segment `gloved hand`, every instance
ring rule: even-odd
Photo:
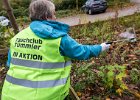
[[[109,49],[111,44],[103,43],[101,44],[102,50],[103,51],[108,50]]]

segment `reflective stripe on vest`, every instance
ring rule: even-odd
[[[11,61],[11,63],[15,65],[24,66],[32,68],[36,68],[49,69],[62,68],[66,67],[70,65],[71,65],[71,61],[63,62],[53,62],[55,63],[51,62],[43,62],[35,61],[20,59],[16,58],[12,58]]]
[[[66,84],[68,77],[59,79],[60,80],[54,80],[40,81],[33,81],[22,79],[15,78],[7,74],[6,76],[6,80],[11,83],[22,86],[26,87],[35,88],[47,88],[57,86]]]

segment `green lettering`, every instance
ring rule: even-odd
[[[39,40],[39,44],[42,44],[42,40],[40,38]]]
[[[30,55],[31,54],[25,54],[28,56],[26,56],[28,60]]]
[[[32,59],[32,53],[30,56],[30,59]]]
[[[38,60],[42,60],[42,56],[40,55],[38,55]]]
[[[38,50],[39,50],[41,46],[38,46]]]
[[[26,48],[31,48],[31,44],[26,44]]]
[[[27,59],[26,58],[26,54],[23,54],[23,58]]]
[[[18,52],[14,52],[13,55],[13,57],[17,57],[18,56]]]
[[[19,42],[19,38],[18,39],[17,37],[16,42]]]
[[[37,55],[33,55],[33,59],[36,60],[37,60]]]
[[[37,49],[39,47],[36,45],[34,45],[34,49]]]
[[[20,47],[24,48],[25,46],[25,44],[21,44]]]
[[[19,56],[19,58],[22,58],[22,53],[20,53]]]

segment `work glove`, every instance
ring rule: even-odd
[[[101,45],[102,49],[102,51],[105,51],[109,49],[111,44],[106,43],[102,43]]]

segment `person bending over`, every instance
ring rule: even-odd
[[[68,95],[70,86],[70,79],[71,63],[71,59],[84,60],[90,59],[92,57],[96,57],[103,51],[108,49],[110,45],[105,43],[97,45],[83,45],[78,43],[72,38],[68,35],[69,29],[69,25],[62,23],[56,21],[55,12],[55,5],[51,1],[47,0],[35,0],[30,3],[29,9],[30,17],[32,21],[29,26],[21,31],[11,39],[10,50],[8,56],[8,65],[10,66],[6,76],[2,92],[2,100],[64,100],[67,95]]]

